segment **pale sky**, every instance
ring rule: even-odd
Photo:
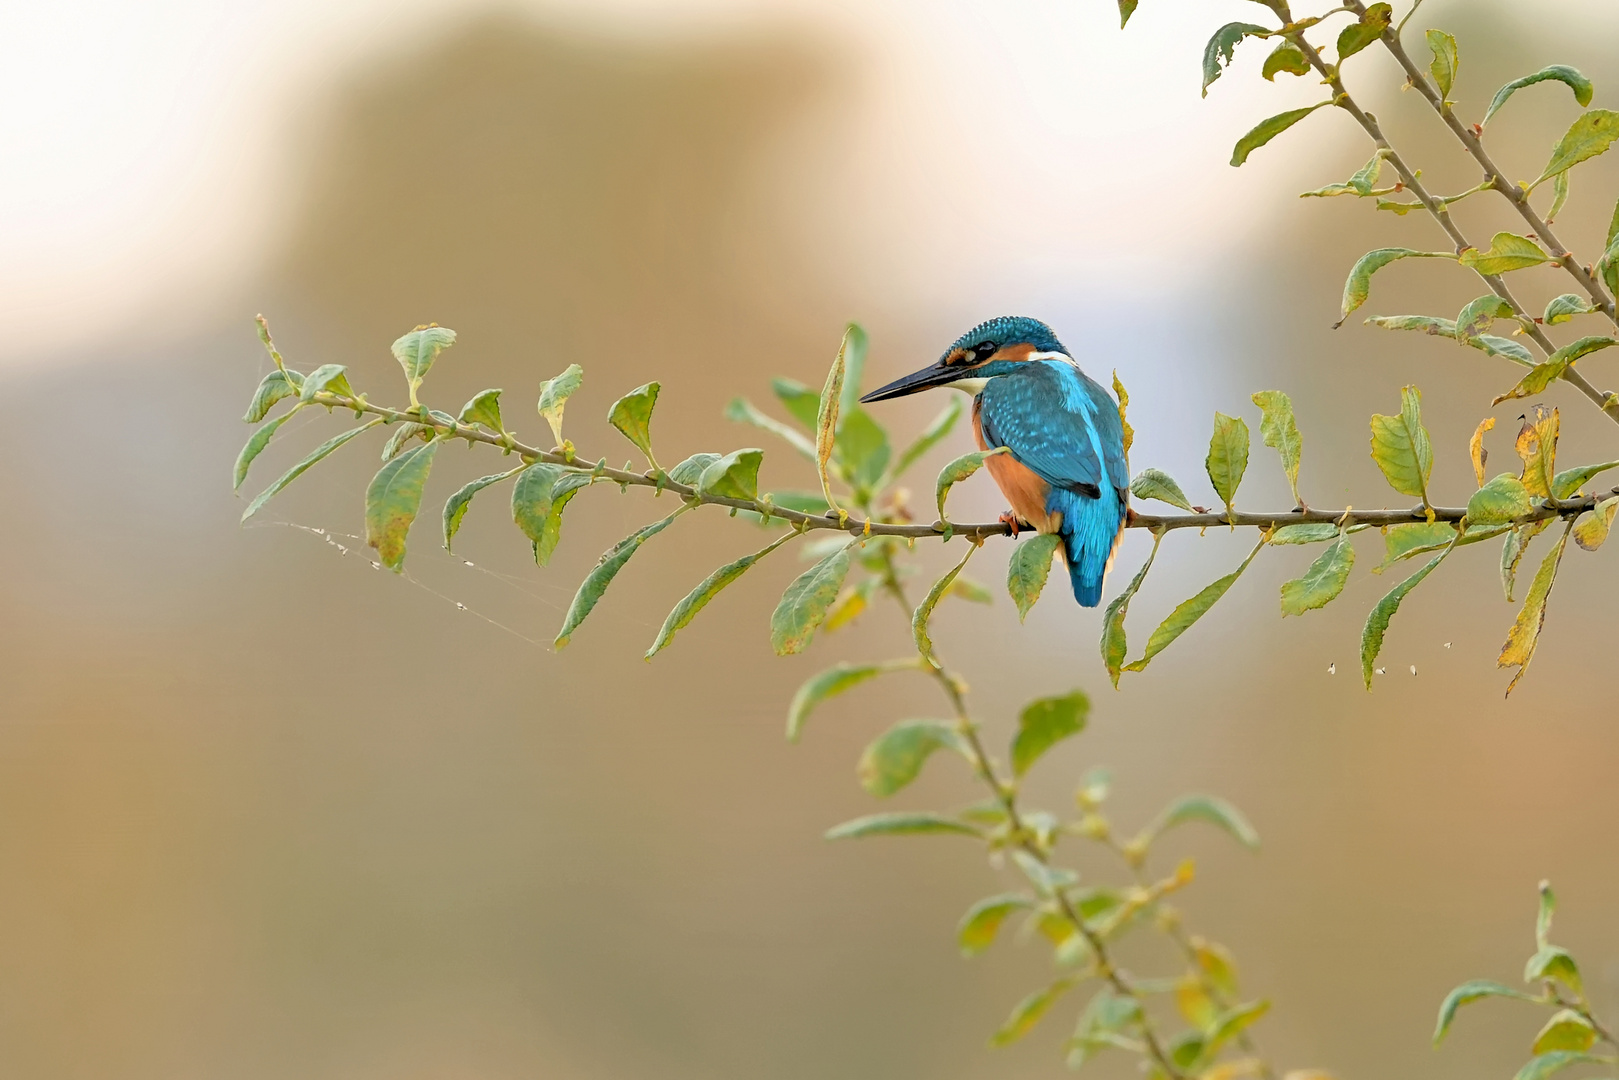
[[[1080,283],[1139,275],[1173,245],[1212,245],[1243,234],[1291,173],[1285,162],[1258,154],[1242,171],[1224,167],[1233,140],[1262,116],[1317,99],[1308,79],[1275,88],[1252,78],[1227,78],[1199,100],[1199,57],[1215,24],[1265,13],[1239,0],[1181,0],[1147,0],[1122,35],[1113,0],[889,0],[881,3],[796,0],[556,0],[498,3],[464,0],[87,0],[72,4],[10,1],[0,12],[0,311],[7,323],[0,363],[65,354],[137,317],[185,318],[248,282],[273,249],[275,226],[295,195],[296,182],[283,161],[289,115],[354,65],[423,40],[438,28],[484,10],[518,10],[544,20],[635,36],[701,35],[787,22],[849,44],[867,75],[861,141],[827,169],[859,169],[866,206],[829,206],[817,227],[879,229],[886,245],[913,252],[907,268],[866,263],[872,281],[922,294],[959,272],[961,236],[989,232],[1016,238],[1019,268],[967,267],[966,273],[1001,274],[996,289],[1016,292],[1026,277]],[[1325,124],[1288,134],[1305,148],[1332,145],[1344,132]],[[1596,17],[1602,0],[1538,0]]]

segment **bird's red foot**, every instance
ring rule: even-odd
[[[1001,515],[998,520],[1009,528],[1011,534],[1015,539],[1019,534],[1020,530],[1024,525],[1013,511],[1009,510]]]

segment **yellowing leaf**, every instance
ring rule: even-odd
[[[1273,81],[1276,73],[1285,72],[1298,76],[1307,75],[1310,70],[1308,59],[1302,51],[1290,41],[1282,40],[1264,62],[1261,74],[1268,81]]]
[[[299,400],[306,403],[314,400],[318,393],[328,392],[353,398],[354,392],[346,377],[346,366],[327,363],[317,368],[306,377],[300,387]]]
[[[1495,320],[1513,318],[1514,312],[1512,306],[1494,293],[1488,293],[1472,301],[1458,313],[1455,325],[1457,338],[1462,343],[1490,328]]]
[[[1370,6],[1363,12],[1358,21],[1344,28],[1337,39],[1338,63],[1361,51],[1379,39],[1390,23],[1393,9],[1389,3],[1378,3]]]
[[[556,445],[563,446],[562,423],[566,400],[582,387],[582,368],[577,364],[570,364],[560,375],[541,383],[537,407],[540,416],[546,420],[552,432]]]
[[[1556,147],[1537,184],[1582,162],[1605,152],[1619,134],[1619,112],[1605,109],[1592,109],[1577,118]]]
[[[1014,774],[1021,777],[1052,746],[1064,739],[1081,732],[1084,728],[1090,705],[1087,696],[1078,690],[1063,696],[1039,699],[1028,704],[1020,713],[1018,730],[1011,745],[1011,762]]]
[[[1496,93],[1480,125],[1486,126],[1493,116],[1517,90],[1543,81],[1554,80],[1562,82],[1570,88],[1581,107],[1589,106],[1593,96],[1593,85],[1576,69],[1563,65],[1552,65],[1531,75],[1509,82]]]
[[[845,375],[852,353],[858,353],[863,360],[867,340],[864,332],[858,325],[850,324],[846,329],[837,354],[824,383],[817,412],[816,431],[816,458],[824,497],[830,507],[837,508],[838,504],[832,494],[828,469],[835,447]]]
[[[1369,296],[1372,277],[1379,270],[1394,262],[1408,258],[1454,258],[1449,252],[1423,252],[1405,248],[1383,248],[1371,251],[1362,256],[1353,266],[1344,286],[1342,305],[1342,317],[1335,326],[1340,326],[1347,317],[1365,303]]]
[[[1439,89],[1441,98],[1448,101],[1459,66],[1459,54],[1456,40],[1452,35],[1436,29],[1431,29],[1426,32],[1426,40],[1433,57],[1430,67],[1430,71]]]
[[[1346,533],[1341,533],[1336,541],[1323,551],[1300,578],[1286,582],[1281,587],[1281,608],[1283,616],[1301,615],[1306,611],[1323,607],[1342,593],[1354,563],[1354,549]]]
[[[1236,143],[1230,164],[1234,167],[1241,167],[1255,149],[1261,147],[1317,109],[1332,104],[1330,100],[1307,107],[1287,111],[1266,119],[1249,131]]]
[[[425,326],[420,326],[397,339],[391,346],[391,351],[403,369],[409,386],[410,400],[413,407],[417,405],[417,392],[426,374],[442,351],[454,344],[457,335],[451,329],[432,324]]]
[[[1535,242],[1525,237],[1507,232],[1499,232],[1493,237],[1490,249],[1482,254],[1475,248],[1468,248],[1457,258],[1460,264],[1488,276],[1501,274],[1553,261]]]
[[[1246,469],[1251,439],[1245,421],[1216,412],[1214,429],[1205,463],[1208,476],[1229,512]]]
[[[1616,511],[1619,511],[1619,495],[1599,502],[1591,512],[1583,516],[1573,529],[1573,537],[1578,546],[1587,551],[1595,551],[1604,543],[1610,532]]]
[[[1498,667],[1515,666],[1519,669],[1509,684],[1506,692],[1508,696],[1526,672],[1538,645],[1538,638],[1544,622],[1547,601],[1552,590],[1570,530],[1565,528],[1563,535],[1555,546],[1545,556],[1498,658]],[[1526,973],[1526,981],[1534,977]]]
[[[377,550],[381,564],[396,571],[400,570],[405,556],[407,534],[419,510],[425,484],[440,443],[435,441],[400,456],[384,465],[368,486],[365,499],[366,544]]]
[[[487,389],[478,393],[464,405],[457,418],[458,422],[464,424],[480,424],[492,431],[498,433],[504,431],[499,404],[499,398],[504,391],[497,389]]]
[[[1619,344],[1619,340],[1604,336],[1588,336],[1561,348],[1552,353],[1545,362],[1534,367],[1510,390],[1498,396],[1492,401],[1492,405],[1497,405],[1506,400],[1525,397],[1543,392],[1550,383],[1563,376],[1572,364],[1585,355]]]
[[[1587,299],[1573,294],[1561,294],[1548,303],[1543,316],[1543,322],[1548,325],[1555,325],[1570,321],[1576,315],[1593,313],[1599,309]]]
[[[1034,992],[1020,1002],[1002,1026],[990,1040],[990,1044],[993,1048],[1008,1045],[1027,1035],[1056,1001],[1077,983],[1078,979],[1064,978],[1039,991]]]
[[[1013,912],[1032,908],[1032,902],[1028,897],[1018,894],[1002,894],[980,900],[972,906],[960,922],[957,932],[957,941],[963,956],[972,956],[982,952],[994,942],[1000,927]]]
[[[1494,428],[1496,422],[1494,417],[1488,417],[1480,422],[1470,440],[1469,447],[1470,456],[1478,485],[1482,487],[1485,481],[1485,469],[1489,454],[1483,445],[1484,434]]]
[[[1058,534],[1040,534],[1015,544],[1008,563],[1008,592],[1017,607],[1021,622],[1039,598],[1047,581],[1053,557],[1062,540]]]
[[[1122,446],[1127,466],[1129,451],[1133,445],[1134,431],[1126,418],[1129,396],[1115,369],[1113,373],[1112,385],[1117,400],[1118,410],[1122,434]]]
[[[1296,504],[1302,505],[1297,482],[1302,446],[1302,438],[1296,424],[1290,397],[1281,391],[1259,391],[1252,395],[1252,400],[1262,411],[1261,437],[1265,445],[1278,451]]]
[[[1524,464],[1522,479],[1531,495],[1544,498],[1551,494],[1553,481],[1556,475],[1556,449],[1559,436],[1560,422],[1558,410],[1535,404],[1527,415],[1515,442],[1515,448]]]
[[[1402,387],[1402,410],[1397,416],[1373,415],[1371,422],[1371,455],[1391,486],[1399,493],[1418,498],[1427,503],[1426,485],[1432,468],[1432,450],[1428,434],[1421,423],[1420,390],[1414,386]]]
[[[657,467],[652,451],[649,426],[651,416],[655,407],[660,389],[660,384],[654,381],[637,388],[613,404],[608,417],[609,422],[640,450],[655,471]]]
[[[1442,548],[1458,538],[1455,525],[1444,522],[1413,522],[1389,526],[1384,532],[1385,546],[1385,555],[1382,563],[1371,571],[1380,574],[1393,565],[1414,555]]]
[[[1534,1040],[1532,1051],[1536,1056],[1555,1051],[1568,1051],[1581,1052],[1589,1050],[1596,1038],[1595,1030],[1589,1021],[1582,1015],[1574,1010],[1565,1008],[1554,1014],[1541,1029]]]

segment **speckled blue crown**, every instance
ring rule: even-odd
[[[1027,343],[1040,352],[1067,352],[1050,327],[1035,318],[1019,316],[1003,316],[982,322],[959,337],[942,356],[948,356],[955,348],[971,352],[980,344],[991,341],[1002,347],[1010,344]]]

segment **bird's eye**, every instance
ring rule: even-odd
[[[976,347],[975,351],[978,355],[980,359],[986,358],[997,351],[998,345],[994,342],[983,342]]]

